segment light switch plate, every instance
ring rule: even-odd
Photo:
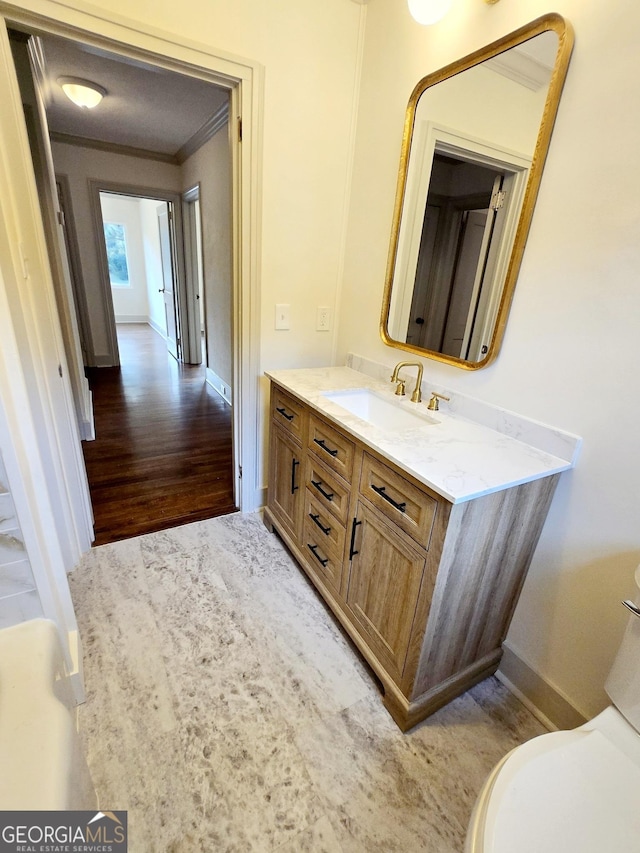
[[[276,304],[275,309],[275,330],[290,330],[290,304]]]

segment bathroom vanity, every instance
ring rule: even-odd
[[[383,684],[385,705],[403,732],[497,669],[507,630],[561,471],[571,467],[571,460],[554,454],[449,411],[428,412],[426,405],[395,397],[390,385],[348,368],[270,371],[271,390],[268,504],[264,514],[266,526],[276,530]]]

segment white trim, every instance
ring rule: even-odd
[[[146,315],[115,315],[115,320],[116,324],[146,324],[151,325],[150,318]]]
[[[523,154],[435,122],[422,121],[416,123],[407,179],[407,189],[398,241],[396,266],[393,279],[393,300],[390,310],[388,327],[390,336],[399,342],[406,339],[419,256],[424,218],[435,151],[444,152],[478,164],[510,171],[515,176],[497,262],[495,281],[502,280],[502,287],[491,289],[499,291],[486,315],[494,321],[503,288],[525,192],[531,159]]]
[[[229,103],[224,103],[219,108],[193,135],[176,153],[175,157],[175,161],[178,165],[182,165],[186,160],[194,154],[220,130],[225,126],[229,119]]]
[[[199,183],[181,194],[182,232],[182,241],[185,283],[188,338],[184,339],[183,352],[183,358],[186,350],[188,356],[185,360],[192,364],[202,364],[202,331],[201,327],[198,278],[198,265],[200,261],[197,254],[197,243],[195,237],[196,220],[193,206],[200,197],[200,187]]]
[[[224,382],[214,371],[207,367],[205,373],[207,384],[214,390],[230,405],[232,405],[231,389],[228,383]]]
[[[156,333],[160,335],[165,342],[167,338],[165,330],[151,317],[147,317],[145,320],[148,324]]]

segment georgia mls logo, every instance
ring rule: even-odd
[[[87,837],[86,841],[106,844],[109,843],[108,836],[110,834],[115,837],[111,840],[120,843],[126,840],[126,830],[121,821],[114,812],[110,811],[104,812],[99,811],[95,815],[87,824],[87,835],[91,836],[92,834],[89,829],[91,825],[105,818],[116,824],[115,828],[103,825],[96,827],[97,833],[92,837]]]
[[[81,853],[127,853],[127,811],[100,811],[96,812],[78,811],[28,811],[0,812],[0,853]]]

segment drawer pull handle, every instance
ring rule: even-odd
[[[319,514],[315,514],[309,513],[309,516],[323,533],[327,536],[331,531],[331,527],[324,527],[319,520]]]
[[[300,487],[295,484],[296,467],[301,463],[293,457],[292,461],[291,478],[291,495],[295,494],[295,491]]]
[[[276,407],[276,411],[280,413],[283,417],[289,421],[293,420],[295,415],[293,414],[287,414],[285,408],[283,407]]]
[[[307,546],[322,566],[325,567],[329,561],[328,558],[323,559],[318,555],[317,550],[318,546],[309,544]]]
[[[622,603],[628,610],[636,616],[640,617],[640,608],[636,605],[630,600],[623,600]]]
[[[401,512],[406,512],[406,502],[399,503],[394,500],[386,493],[385,488],[387,487],[379,487],[371,483],[371,488],[385,500],[389,503],[396,509]]]
[[[317,444],[330,455],[333,457],[336,457],[338,453],[338,449],[331,449],[326,446],[324,439],[320,439],[314,438],[313,441]]]
[[[355,544],[355,540],[356,532],[357,527],[363,523],[354,518],[352,524],[352,528],[350,545],[349,560],[352,560],[354,556],[360,552],[354,548]]]
[[[311,480],[312,484],[327,500],[332,501],[335,494],[326,492],[322,487],[322,480],[316,481]]]

